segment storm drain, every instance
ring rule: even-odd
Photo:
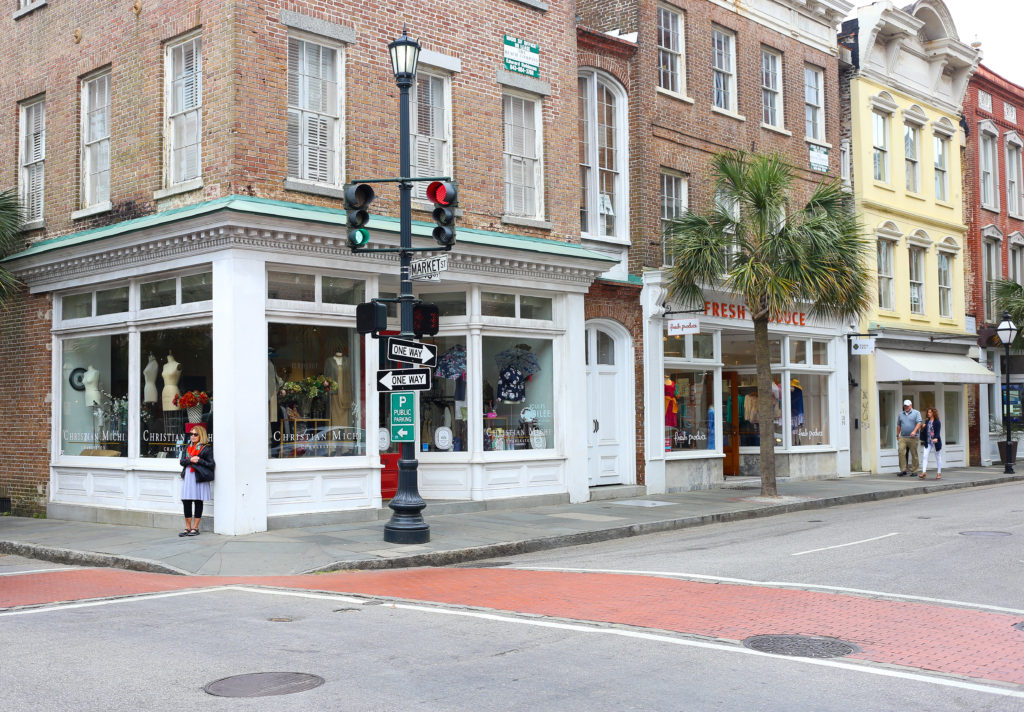
[[[216,696],[240,698],[287,695],[309,690],[324,684],[325,679],[317,675],[293,672],[260,672],[227,677],[209,683],[203,688],[206,693]]]
[[[1011,536],[1011,532],[997,531],[985,531],[966,531],[960,532],[961,535],[968,536],[991,537]]]
[[[859,651],[857,646],[835,638],[795,635],[759,635],[746,638],[741,643],[746,647],[761,652],[780,655],[814,658],[831,658],[842,657]]]

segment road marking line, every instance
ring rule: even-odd
[[[228,586],[228,590],[236,590],[273,595],[291,596],[314,599],[320,599],[357,604],[365,604],[370,599],[364,598],[353,598],[340,593],[339,594],[319,593],[297,590],[284,590],[284,589],[241,586]]]
[[[888,534],[866,539],[843,544],[836,545],[809,550],[790,554],[793,556],[799,556],[805,554],[846,547],[869,542],[878,540],[898,535],[898,532],[893,532]]]
[[[744,585],[799,589],[804,590],[811,589],[849,593],[878,597],[891,598],[996,611],[1016,615],[1024,615],[1024,610],[992,605],[952,600],[853,588],[804,583],[764,581],[688,573],[639,570],[600,569],[558,567],[516,566],[505,569],[589,573],[600,573],[666,577],[701,581],[701,580]]]
[[[7,572],[0,573],[0,576],[8,576],[32,574],[48,572],[67,571],[81,570],[81,567],[64,567],[62,568],[41,569],[35,570],[30,570]]]
[[[909,672],[838,661],[803,658],[770,654],[735,645],[679,638],[651,633],[611,628],[602,628],[550,621],[542,621],[469,611],[453,610],[397,603],[391,607],[406,610],[471,617],[501,622],[522,624],[588,633],[606,634],[685,646],[771,658],[775,660],[800,663],[920,682],[1016,698],[1024,699],[1024,691],[1020,691]]]

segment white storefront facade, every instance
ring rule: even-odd
[[[343,211],[234,196],[40,243],[9,260],[10,268],[36,293],[53,293],[52,370],[52,438],[49,516],[167,526],[179,525],[178,460],[188,423],[202,423],[210,429],[217,463],[213,505],[206,508],[218,533],[242,534],[305,522],[328,521],[333,513],[381,507],[398,445],[389,442],[387,396],[377,394],[376,371],[384,365],[379,341],[355,332],[356,304],[398,293],[398,262],[395,254],[353,255],[345,243]],[[580,502],[588,498],[587,408],[583,295],[611,261],[574,244],[462,229],[440,282],[416,282],[415,295],[440,307],[440,332],[423,340],[436,344],[439,357],[432,388],[417,395],[416,441],[423,498],[477,500],[555,494]],[[397,245],[397,220],[374,218],[370,226],[375,244]],[[191,413],[183,408],[182,397],[192,392],[210,397]],[[415,225],[414,236],[430,235],[428,226]]]

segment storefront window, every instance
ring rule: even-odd
[[[141,309],[150,309],[174,305],[176,302],[176,279],[171,278],[152,282],[143,283],[140,285],[141,303]]]
[[[142,361],[142,392],[140,402],[140,457],[177,458],[184,443],[188,424],[203,424],[213,439],[212,341],[210,325],[142,332],[140,336],[140,350]]]
[[[268,371],[269,415],[268,456],[273,458],[352,456],[365,454],[365,430],[363,407],[362,372],[364,360],[361,337],[351,328],[271,323],[268,327],[269,358]]]
[[[336,277],[322,276],[322,302],[332,304],[338,304],[357,305],[365,300],[365,281]]]
[[[691,336],[692,344],[692,358],[697,359],[715,359],[714,348],[714,335],[709,333],[707,334],[696,334]]]
[[[799,339],[791,337],[789,342],[790,346],[789,364],[807,364],[807,341],[803,339]]]
[[[466,391],[467,369],[466,336],[459,335],[422,340],[437,345],[438,359],[430,390],[420,392],[420,436],[421,450],[425,452],[460,452],[468,450],[467,433],[468,408]]]
[[[674,336],[667,336],[663,337],[664,341],[664,358],[685,358],[685,337],[676,335]]]
[[[782,447],[782,397],[780,376],[774,373],[772,377],[772,425],[766,426],[760,422],[758,410],[757,375],[752,373],[740,375],[739,380],[737,406],[739,410],[739,430],[740,446],[759,446],[761,433],[768,431],[769,427],[774,434],[776,447]]]
[[[714,400],[714,371],[709,370],[689,371],[668,368],[665,373],[664,386],[664,424],[665,452],[672,452],[700,450],[714,450],[716,446]],[[723,413],[723,422],[731,423],[731,413]],[[727,409],[731,406],[727,400]]]
[[[315,300],[315,276],[310,274],[299,274],[268,271],[268,299],[303,301],[311,302]]]
[[[828,365],[828,342],[824,341],[814,340],[812,343],[813,361],[814,365]]]
[[[106,290],[98,290],[96,293],[96,316],[124,312],[128,311],[129,299],[129,290],[128,285]]]
[[[205,272],[203,273],[184,276],[180,278],[181,284],[181,303],[189,303],[212,300],[212,272]]]
[[[440,317],[454,317],[466,315],[466,294],[463,292],[433,292],[421,294],[420,297],[425,303],[432,303],[438,306]]]
[[[61,400],[61,451],[62,455],[83,456],[127,457],[128,405],[128,338],[126,333],[64,340],[62,345]]]
[[[483,316],[504,317],[513,318],[516,316],[515,309],[515,294],[496,293],[483,291],[481,294],[481,312]]]
[[[526,339],[519,337],[483,337],[482,342],[482,382],[484,451],[554,448],[553,342],[548,339]]]
[[[947,391],[944,395],[944,411],[940,413],[940,418],[942,425],[942,433],[944,445],[955,445],[959,444],[960,429],[960,393],[955,391]]]
[[[547,320],[552,320],[552,299],[547,297],[538,297],[522,295],[520,298],[520,318],[524,319]]]
[[[791,378],[790,389],[791,442],[793,446],[828,445],[829,441],[828,377],[824,375],[793,373]]]
[[[878,427],[880,449],[896,449],[895,430],[895,421],[897,410],[897,399],[895,391],[887,390],[880,390],[878,395],[879,409]]]

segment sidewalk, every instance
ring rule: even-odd
[[[205,532],[199,537],[179,538],[174,530],[44,519],[0,517],[0,552],[83,566],[103,566],[164,573],[230,576],[285,575],[347,569],[374,569],[413,566],[437,566],[634,536],[689,527],[904,496],[929,494],[961,488],[1024,481],[1024,474],[1004,475],[999,466],[947,470],[940,481],[890,475],[868,475],[826,480],[778,482],[779,500],[762,499],[757,479],[730,480],[720,489],[672,494],[596,500],[585,503],[498,509],[450,514],[432,514],[429,500],[423,514],[431,529],[431,541],[424,545],[395,545],[382,541],[385,520],[281,529],[233,538]]]

